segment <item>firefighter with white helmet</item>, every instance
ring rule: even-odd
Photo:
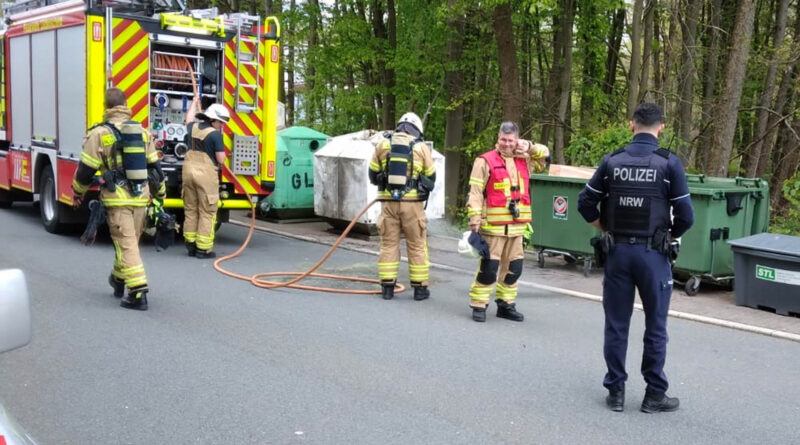
[[[219,166],[224,163],[226,158],[222,132],[223,127],[230,120],[230,113],[226,107],[216,103],[211,105],[203,112],[198,112],[200,105],[199,98],[195,97],[186,115],[187,133],[189,149],[184,160],[182,175],[182,195],[184,202],[185,219],[183,228],[185,243],[189,256],[200,258],[214,258],[217,254],[212,250],[214,241],[214,231],[219,200]]]
[[[381,238],[381,246],[378,264],[378,272],[382,287],[382,297],[387,300],[393,298],[400,260],[400,234],[405,234],[411,286],[414,288],[414,300],[423,300],[431,296],[428,288],[429,264],[427,245],[427,220],[424,209],[424,203],[433,189],[436,175],[430,147],[423,141],[423,123],[415,113],[409,112],[400,117],[395,130],[377,143],[369,168],[370,182],[378,187],[378,198],[382,203],[382,210],[377,222]]]
[[[105,94],[104,122],[91,128],[84,140],[80,161],[73,180],[73,203],[77,208],[82,205],[85,194],[94,181],[95,173],[99,170],[102,175],[100,198],[106,209],[108,224],[115,251],[115,260],[109,280],[114,296],[122,299],[120,304],[125,309],[147,310],[148,283],[138,246],[139,239],[144,228],[146,208],[152,194],[159,198],[165,197],[164,175],[161,170],[158,154],[147,132],[140,123],[131,120],[131,110],[127,107],[125,93],[117,88],[109,88]],[[126,285],[128,289],[128,295],[122,298]]]
[[[524,317],[516,308],[515,302],[523,263],[523,234],[531,218],[531,204],[528,186],[530,173],[543,171],[550,152],[546,146],[519,138],[519,129],[515,123],[509,121],[501,123],[495,148],[476,158],[469,180],[470,187],[467,208],[471,230],[480,234],[488,245],[489,255],[482,257],[477,274],[469,292],[473,321],[485,322],[488,303],[496,282],[497,317],[521,322]]]

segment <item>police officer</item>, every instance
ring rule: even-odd
[[[203,114],[198,112],[200,107],[199,98],[195,97],[186,115],[187,133],[189,149],[184,160],[182,175],[182,193],[185,214],[184,227],[184,237],[188,255],[203,259],[217,257],[213,249],[217,211],[219,200],[219,168],[225,161],[226,157],[222,133],[223,128],[230,118],[230,114],[226,107],[216,103],[209,106]],[[199,122],[194,119],[199,118]]]
[[[430,147],[423,142],[423,123],[416,114],[409,112],[401,116],[395,130],[377,143],[369,168],[369,179],[372,184],[378,186],[378,200],[382,201],[382,208],[377,223],[381,239],[380,255],[378,261],[378,272],[382,287],[382,299],[393,299],[400,258],[400,234],[405,234],[408,257],[410,282],[414,290],[414,300],[420,301],[428,298],[429,260],[426,240],[427,220],[424,209],[424,203],[433,189],[436,175]]]
[[[480,259],[478,271],[469,292],[473,321],[485,322],[488,303],[499,274],[496,293],[497,317],[523,322],[524,315],[517,311],[515,303],[518,290],[518,282],[523,266],[523,235],[528,224],[531,220],[531,202],[528,187],[531,172],[539,172],[544,169],[550,150],[543,145],[520,139],[518,126],[513,122],[508,121],[501,124],[495,148],[476,158],[469,179],[470,188],[467,206],[470,227],[472,231],[479,231],[489,246],[489,257]]]
[[[84,139],[80,161],[73,180],[73,204],[77,207],[81,206],[86,192],[93,182],[96,170],[101,172],[103,181],[100,191],[100,198],[107,211],[107,220],[115,251],[115,259],[109,281],[115,297],[121,298],[127,285],[128,293],[119,304],[126,309],[147,310],[148,282],[138,248],[139,239],[144,227],[146,208],[150,200],[149,178],[155,186],[157,197],[164,198],[165,186],[157,152],[141,124],[131,120],[131,110],[127,107],[124,92],[116,88],[109,88],[105,94],[105,105],[104,122],[91,128]]]
[[[693,222],[693,210],[683,166],[675,155],[659,147],[657,139],[664,127],[662,110],[654,103],[642,103],[636,107],[630,127],[634,135],[630,144],[607,155],[579,196],[579,211],[585,220],[604,233],[603,243],[606,254],[603,288],[603,304],[605,315],[604,353],[607,369],[603,384],[610,391],[605,401],[612,411],[622,411],[624,406],[624,387],[627,376],[625,364],[629,330],[634,301],[634,287],[638,288],[645,316],[644,350],[641,368],[647,387],[641,410],[648,413],[673,411],[679,408],[679,399],[666,396],[668,382],[663,371],[668,339],[666,325],[673,283],[668,252],[671,242],[689,229]]]

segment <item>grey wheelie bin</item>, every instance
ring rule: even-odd
[[[733,247],[736,282],[736,304],[773,311],[779,314],[800,316],[800,237],[768,233],[763,233],[728,242]]]

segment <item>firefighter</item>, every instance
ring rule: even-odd
[[[89,129],[84,141],[80,161],[73,180],[73,204],[77,207],[82,205],[86,191],[93,183],[96,171],[101,171],[100,198],[107,211],[107,220],[115,251],[115,260],[109,280],[114,296],[121,299],[121,306],[128,309],[147,310],[148,306],[147,297],[149,290],[144,266],[139,253],[138,242],[144,228],[146,209],[151,197],[150,186],[154,187],[158,198],[163,199],[165,194],[164,174],[161,170],[158,154],[146,130],[137,122],[131,120],[131,111],[126,105],[126,98],[122,90],[110,87],[105,94],[105,105],[104,122]],[[125,287],[129,288],[127,296],[123,297]]]
[[[428,298],[429,260],[426,240],[427,224],[424,208],[424,203],[433,189],[436,175],[430,147],[423,142],[423,123],[416,114],[409,112],[401,116],[395,130],[377,143],[369,168],[369,181],[378,187],[378,198],[383,204],[377,223],[381,239],[381,246],[378,264],[378,272],[382,287],[382,299],[393,299],[400,258],[400,234],[405,234],[411,286],[414,288],[414,300],[420,301]]]
[[[517,282],[523,269],[523,234],[531,218],[531,205],[528,187],[531,172],[543,171],[550,152],[546,146],[519,139],[519,130],[514,122],[507,121],[501,124],[495,148],[481,155],[475,160],[469,180],[470,188],[467,205],[470,229],[479,232],[484,238],[489,247],[489,258],[481,258],[476,276],[469,292],[473,321],[485,322],[488,303],[499,274],[496,293],[497,317],[523,322],[524,315],[517,311],[515,303],[518,287]]]
[[[184,227],[184,237],[188,255],[203,259],[217,257],[213,249],[217,211],[219,200],[219,170],[226,158],[222,133],[223,128],[230,118],[230,114],[226,107],[221,104],[212,104],[202,113],[198,112],[200,106],[199,98],[195,97],[186,115],[188,145],[189,149],[184,160],[182,176],[182,194],[185,214]]]

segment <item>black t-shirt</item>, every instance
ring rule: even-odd
[[[222,133],[220,130],[214,130],[202,141],[201,146],[196,148],[205,152],[211,159],[214,164],[217,165],[215,152],[225,152]],[[201,130],[212,126],[211,124],[206,122],[192,122],[187,125],[187,143],[191,150],[192,147],[191,135],[195,124],[200,126],[197,128]]]

